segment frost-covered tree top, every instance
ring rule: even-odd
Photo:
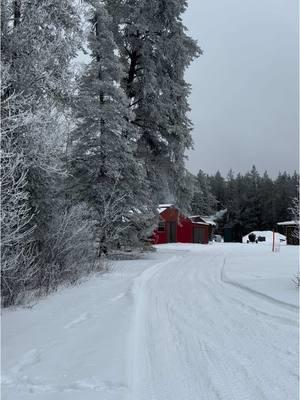
[[[80,20],[77,10],[78,2],[70,0],[47,0],[39,1],[19,0],[13,1],[7,0],[2,3],[3,27],[2,33],[2,61],[10,66],[11,82],[11,91],[19,90],[25,95],[29,93],[36,99],[53,96],[56,100],[65,97],[68,91],[67,82],[70,77],[70,72],[68,68],[71,59],[75,56],[79,46]]]
[[[145,160],[149,170],[153,172],[153,176],[167,176],[169,189],[176,198],[177,185],[174,175],[183,173],[184,166],[183,157],[185,149],[191,146],[191,123],[187,115],[189,110],[188,97],[191,87],[184,81],[184,72],[193,59],[201,53],[195,41],[189,37],[181,20],[181,16],[187,5],[186,1],[175,0],[169,1],[156,0],[152,1],[120,0],[106,1],[109,11],[114,17],[114,31],[124,69],[125,75],[122,81],[122,86],[130,100],[130,104],[135,116],[132,123],[139,128],[138,150],[139,156]],[[163,185],[163,179],[156,188]],[[158,167],[157,174],[153,171]]]

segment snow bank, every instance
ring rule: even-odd
[[[270,248],[268,249],[264,246],[249,245],[247,247],[254,250],[252,254],[248,254],[241,257],[237,255],[226,258],[223,271],[223,277],[225,281],[258,293],[276,301],[295,307],[299,305],[299,294],[295,287],[295,283],[292,281],[298,270],[298,250],[296,246],[282,246],[279,252],[273,253]]]
[[[268,244],[272,243],[273,239],[273,232],[271,231],[251,231],[253,232],[248,232],[250,233],[243,237],[243,243],[247,243],[247,240],[249,240],[248,236],[252,233],[256,235],[256,239],[257,238],[260,236],[265,237],[266,239],[266,241],[262,242],[258,242],[258,244]],[[286,244],[286,237],[283,235],[277,232],[275,234],[275,242],[278,243],[282,244]]]

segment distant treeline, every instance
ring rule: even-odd
[[[227,209],[227,211],[219,222],[221,227],[227,224],[241,224],[245,233],[254,230],[269,230],[275,228],[278,221],[290,220],[293,216],[293,211],[291,208],[293,205],[293,201],[298,195],[299,175],[295,171],[292,175],[286,172],[280,172],[276,178],[272,179],[266,172],[261,176],[254,165],[251,170],[244,175],[240,173],[234,174],[231,169],[225,178],[219,171],[214,175],[209,175],[200,170],[194,181],[194,192],[191,204],[191,210],[194,214],[211,215],[220,210]]]

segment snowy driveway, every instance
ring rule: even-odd
[[[297,248],[284,246],[279,253],[271,253],[269,246],[232,244],[198,245],[173,244],[159,247],[158,252],[141,260],[117,262],[112,273],[91,279],[80,286],[66,289],[41,301],[31,309],[19,309],[15,311],[4,311],[2,318],[3,370],[3,399],[12,400],[26,399],[53,400],[72,399],[137,400],[295,400],[298,394],[298,293],[291,280],[297,269]]]

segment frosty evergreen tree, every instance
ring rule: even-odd
[[[258,226],[260,226],[260,206],[258,202],[258,192],[260,180],[259,174],[255,166],[253,164],[251,171],[246,174],[244,179],[245,179],[246,186],[247,190],[245,192],[246,196],[244,198],[243,210],[242,217],[245,227],[246,225],[249,231],[254,230]]]
[[[214,195],[218,202],[217,207],[218,210],[224,209],[225,203],[225,192],[226,190],[225,185],[225,181],[220,172],[221,171],[217,171],[215,175],[208,178],[209,179],[209,183],[211,190],[212,194]]]
[[[212,195],[211,189],[209,185],[208,176],[200,169],[196,179],[194,193],[191,206],[193,214],[198,214],[203,216],[212,214],[216,209],[217,201],[213,194]]]
[[[191,138],[190,134],[191,124],[187,116],[189,109],[187,99],[190,88],[184,79],[184,72],[189,63],[201,52],[196,44],[186,33],[180,17],[186,7],[186,2],[181,0],[166,1],[162,0],[146,1],[129,0],[123,1],[113,0],[107,2],[110,12],[114,15],[116,39],[124,68],[125,74],[122,85],[130,101],[130,106],[134,114],[133,124],[138,127],[138,157],[146,163],[147,175],[152,187],[152,195],[156,197],[157,201],[161,201],[164,193],[172,193],[172,201],[176,200],[178,190],[182,192],[180,185],[185,176],[184,167],[184,151],[191,146]]]
[[[35,216],[33,221],[37,228],[37,240],[41,242],[41,236],[44,232],[51,209],[52,201],[50,188],[52,179],[56,180],[61,169],[58,151],[62,151],[63,141],[57,134],[62,110],[65,106],[70,81],[69,64],[78,47],[78,33],[80,26],[79,19],[74,3],[70,0],[54,1],[50,0],[36,1],[20,0],[12,1],[6,0],[2,5],[3,20],[2,55],[3,63],[7,71],[7,84],[2,96],[2,100],[12,99],[16,96],[24,101],[18,101],[18,109],[14,109],[14,113],[24,113],[32,115],[31,123],[14,130],[14,143],[22,150],[28,166],[27,181],[27,188],[29,195],[30,208]]]
[[[86,200],[97,213],[99,250],[100,255],[114,245],[121,241],[124,236],[134,232],[139,236],[137,220],[139,215],[147,220],[153,218],[150,199],[147,193],[142,161],[137,162],[134,157],[134,150],[136,146],[136,131],[130,123],[130,114],[127,101],[119,84],[122,74],[121,64],[116,53],[116,47],[111,30],[111,20],[101,1],[89,1],[90,25],[89,46],[92,60],[80,80],[75,110],[77,125],[73,133],[73,154],[72,159],[73,171],[76,181],[76,191],[80,200]]]
[[[274,183],[266,171],[265,171],[259,182],[258,191],[257,196],[258,196],[257,200],[259,205],[260,223],[260,230],[267,230],[273,227],[275,227],[276,221],[274,198],[275,193],[274,190]]]

